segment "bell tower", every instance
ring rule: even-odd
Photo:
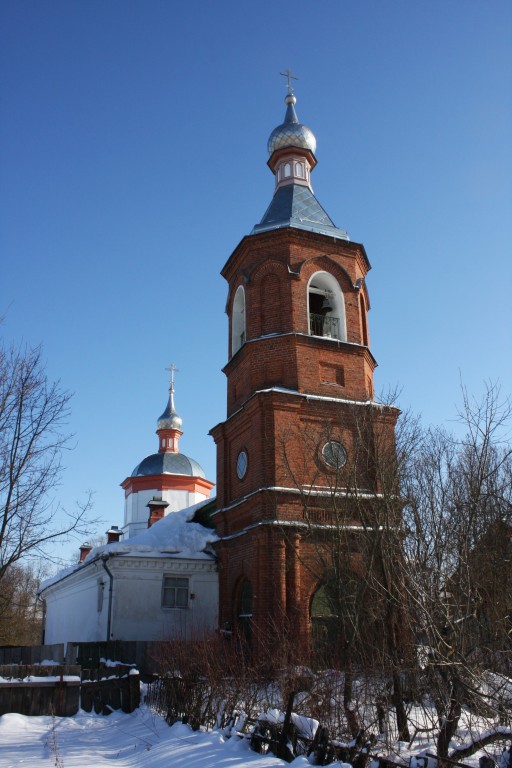
[[[298,120],[289,71],[284,122],[273,130],[268,141],[268,166],[276,178],[273,198],[261,220],[230,255],[221,273],[228,283],[227,311],[229,322],[228,361],[224,369],[227,379],[227,419],[211,431],[217,446],[217,510],[214,516],[219,537],[220,629],[244,637],[254,648],[263,647],[271,625],[292,627],[296,639],[309,642],[311,602],[324,577],[312,563],[311,516],[304,511],[318,506],[318,526],[328,523],[329,516],[321,512],[327,495],[348,506],[354,493],[354,476],[370,496],[379,492],[377,475],[358,449],[354,412],[373,412],[370,443],[378,430],[392,445],[397,411],[374,404],[373,376],[376,362],[370,350],[367,314],[371,306],[365,281],[370,265],[363,245],[351,242],[346,232],[335,225],[313,194],[310,177],[316,165],[316,140],[312,131]]]

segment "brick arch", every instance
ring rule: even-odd
[[[357,286],[353,282],[351,277],[347,270],[340,264],[327,254],[317,256],[313,256],[302,263],[299,269],[298,274],[301,278],[307,281],[314,272],[321,270],[331,273],[338,281],[344,292],[357,290]]]
[[[251,275],[251,302],[255,312],[255,337],[283,332],[283,302],[285,298],[285,280],[289,280],[286,267],[280,262],[273,259],[269,259],[264,262],[260,263]]]
[[[281,279],[289,276],[287,268],[282,262],[274,258],[268,258],[263,260],[257,264],[251,274],[251,282],[256,284],[261,281],[264,276],[269,273],[274,273],[280,275]]]
[[[345,308],[346,330],[346,336],[344,340],[355,343],[362,344],[359,296],[363,292],[366,300],[367,294],[364,282],[361,280],[354,284],[344,267],[334,262],[331,257],[324,255],[307,259],[301,267],[300,280],[301,287],[307,284],[315,272],[323,271],[335,278],[339,285],[342,292]],[[308,299],[308,291],[304,289],[305,298]]]
[[[225,310],[226,314],[230,315],[232,311],[233,304],[237,290],[241,286],[246,287],[246,283],[247,281],[242,278],[244,277],[240,277],[236,280],[229,286],[228,295],[226,301]]]
[[[371,308],[371,305],[369,292],[365,281],[361,281],[360,288],[360,295],[363,295],[365,302],[367,310],[368,312]]]

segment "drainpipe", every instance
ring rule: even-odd
[[[109,569],[106,562],[110,559],[110,555],[103,555],[101,558],[102,565],[108,576],[110,581],[109,590],[108,612],[107,621],[107,636],[106,638],[107,642],[110,641],[112,616],[113,588],[113,584],[114,578],[112,573]]]
[[[42,606],[42,616],[41,637],[41,645],[45,645],[46,625],[46,600],[42,599],[39,593],[36,596],[36,607],[38,602],[40,602]]]

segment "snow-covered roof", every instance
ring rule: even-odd
[[[205,505],[211,503],[210,498],[185,509],[169,514],[144,531],[132,537],[125,542],[115,542],[96,547],[88,554],[84,561],[62,570],[52,577],[41,583],[40,592],[102,557],[134,557],[190,559],[213,559],[214,555],[209,546],[219,538],[213,530],[193,521],[195,514]]]

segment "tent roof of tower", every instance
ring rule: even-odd
[[[251,234],[256,234],[274,229],[292,227],[335,237],[340,239],[349,240],[347,232],[336,227],[333,222],[317,200],[312,192],[307,186],[291,183],[277,189],[269,206],[260,223],[253,228]]]

